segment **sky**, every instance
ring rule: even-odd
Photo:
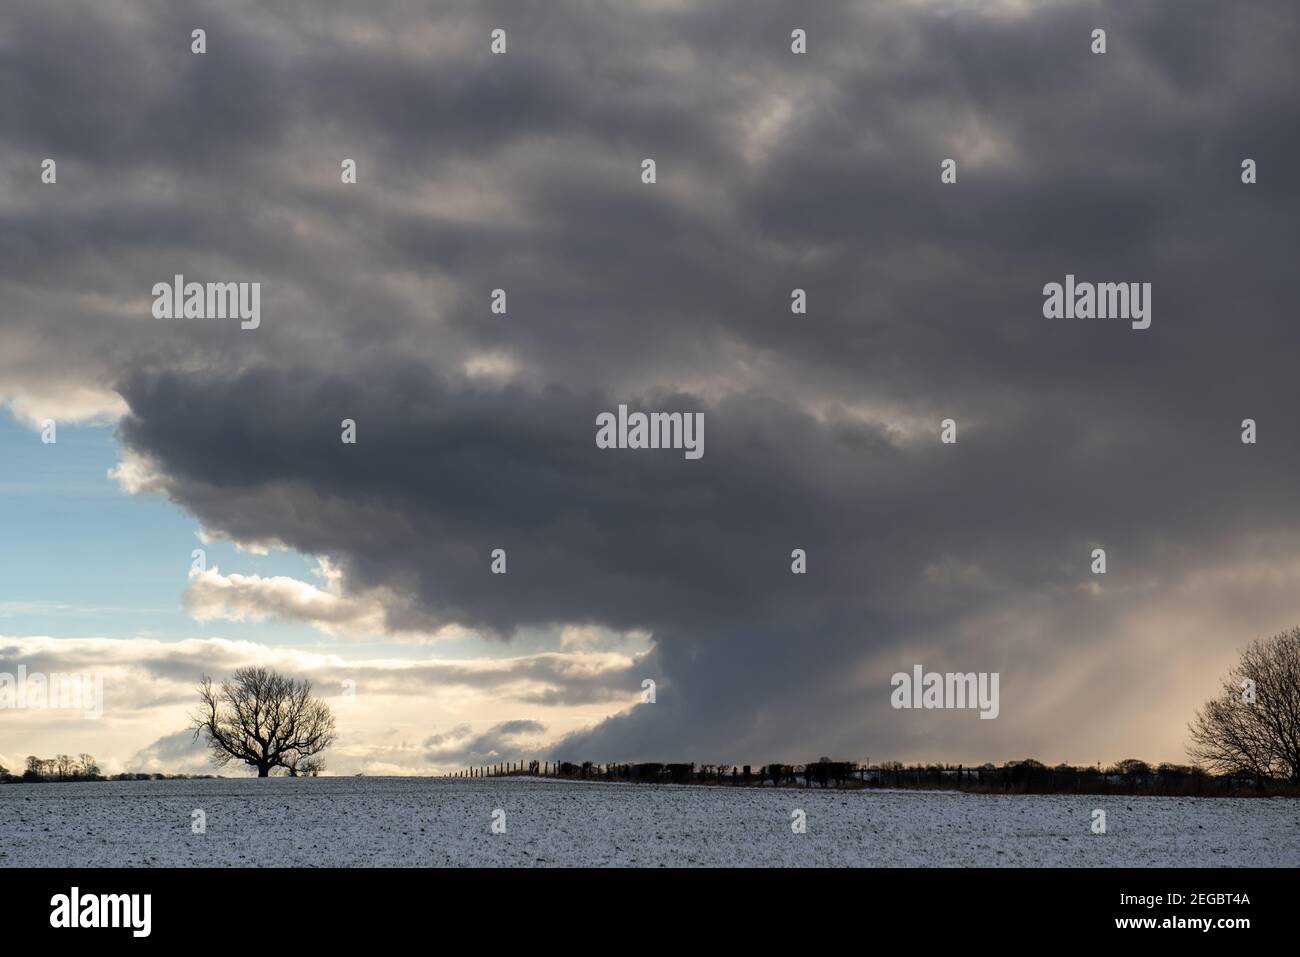
[[[310,680],[336,711],[340,738],[325,759],[330,773],[428,774],[517,759],[794,764],[821,756],[874,761],[1185,761],[1186,726],[1248,642],[1300,624],[1295,255],[1299,188],[1287,165],[1300,146],[1296,10],[1289,2],[683,3],[162,2],[19,3],[0,20],[0,670],[103,677],[103,716],[36,707],[0,711],[0,765],[19,767],[27,754],[93,753],[106,770],[211,771],[187,724],[199,678],[262,663]],[[598,447],[596,417],[619,407],[702,414],[705,452]],[[892,707],[893,674],[924,670],[999,675],[999,714]],[[155,317],[153,286],[180,274],[190,281],[260,283],[260,321]],[[1150,323],[1044,316],[1044,286],[1067,279],[1150,284]]]

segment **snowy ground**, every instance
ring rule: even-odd
[[[1300,800],[968,795],[950,792],[850,791],[653,786],[516,779],[458,780],[400,778],[254,779],[0,786],[0,866],[348,866],[352,865],[827,866],[1039,866],[1300,866]],[[1092,809],[1106,810],[1107,834],[1091,833]],[[807,833],[792,833],[791,811],[806,812]],[[204,811],[207,833],[192,833],[193,811]],[[493,812],[504,810],[505,834],[492,834]]]

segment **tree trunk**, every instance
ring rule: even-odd
[[[265,777],[269,777],[270,765],[265,766],[259,765],[258,768],[258,777],[261,778]]]

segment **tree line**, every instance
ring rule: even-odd
[[[618,763],[523,761],[475,767],[450,775],[456,778],[527,776],[650,784],[703,785],[745,787],[846,788],[888,788],[967,791],[977,793],[1023,793],[1142,794],[1170,796],[1300,796],[1300,786],[1278,779],[1260,779],[1250,774],[1215,774],[1198,767],[1165,763],[1153,765],[1138,759],[1126,759],[1107,767],[1060,764],[1050,767],[1033,758],[971,767],[931,763],[907,766],[895,760],[873,765],[852,761],[836,761],[825,757],[802,764],[736,765],[658,762]]]
[[[86,753],[75,756],[60,754],[48,759],[30,755],[26,760],[25,771],[15,779],[32,782],[100,780],[104,779],[93,756]],[[0,779],[16,777],[6,769],[0,766]]]
[[[18,773],[0,765],[0,783],[50,783],[65,782],[161,780],[198,778],[203,779],[215,777],[211,775],[170,775],[158,773],[126,772],[109,775],[103,774],[94,757],[85,753],[75,756],[60,754],[53,758],[27,757],[24,771]]]

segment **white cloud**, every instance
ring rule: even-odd
[[[337,580],[331,581],[329,590],[324,590],[302,581],[284,576],[224,575],[214,567],[190,574],[190,582],[184,596],[184,606],[187,613],[200,623],[214,620],[261,621],[269,618],[310,623],[330,633],[347,632],[378,634],[385,630],[385,614],[383,606],[376,600],[345,597],[337,589]]]
[[[64,422],[102,423],[114,421],[126,411],[126,406],[120,396],[111,391],[84,386],[61,385],[57,390],[47,391],[34,387],[18,387],[6,395],[0,395],[0,405],[7,406],[15,417],[34,429],[41,429],[42,422],[47,419]]]
[[[473,633],[454,623],[430,630],[394,627],[390,621],[390,611],[406,607],[409,603],[389,589],[374,589],[358,595],[346,595],[342,571],[322,556],[314,570],[325,582],[324,588],[287,576],[223,575],[217,567],[192,572],[183,600],[185,611],[198,622],[221,620],[240,622],[272,620],[305,623],[335,637],[390,636],[401,640],[422,641],[469,636]]]
[[[108,477],[114,480],[124,492],[132,495],[148,492],[166,494],[166,483],[164,475],[157,463],[148,457],[124,449],[118,465],[108,471]]]

